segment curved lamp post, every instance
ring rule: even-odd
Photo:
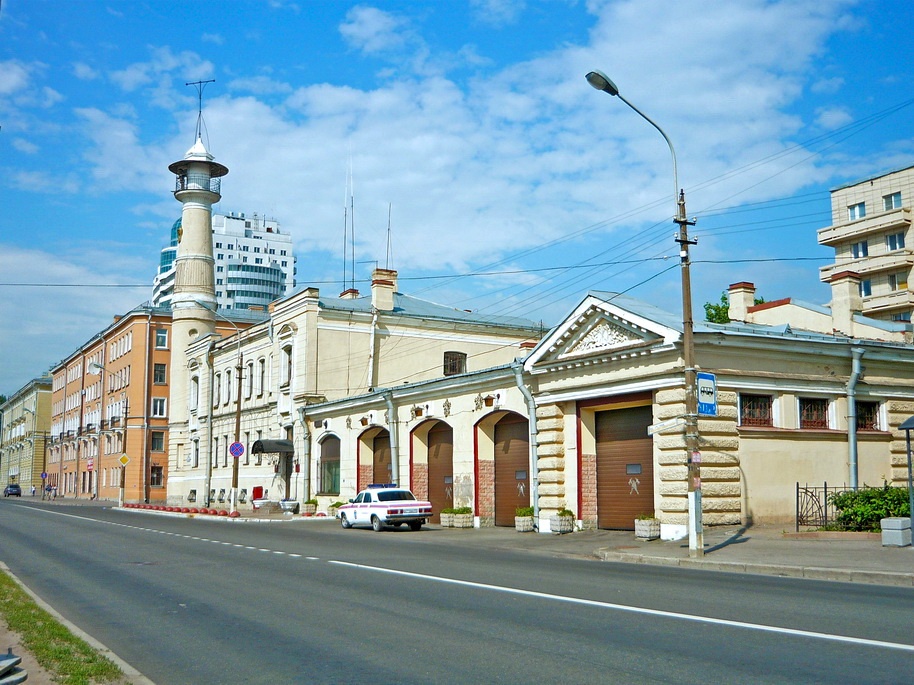
[[[660,126],[620,94],[618,87],[602,71],[590,71],[585,78],[591,86],[612,96],[617,97],[649,123],[660,133],[668,144],[672,159],[673,169],[674,199],[677,209],[673,222],[680,227],[675,239],[680,247],[683,324],[683,354],[686,401],[685,431],[688,471],[688,508],[690,557],[703,557],[703,544],[700,467],[701,457],[699,449],[697,384],[694,360],[694,350],[689,251],[689,246],[697,242],[688,238],[688,227],[696,222],[687,220],[684,191],[679,187],[676,156],[672,142]]]

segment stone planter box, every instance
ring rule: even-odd
[[[550,519],[550,528],[553,533],[561,534],[574,532],[574,518],[570,516],[552,516]]]
[[[453,524],[452,524],[454,528],[473,528],[473,517],[472,513],[468,514],[454,514],[453,517]]]
[[[454,514],[450,513],[440,513],[440,525],[445,528],[453,527]]]
[[[328,507],[328,516],[335,518],[337,517],[339,507]]]
[[[280,506],[283,512],[283,513],[292,514],[296,513],[299,509],[299,503],[293,500],[280,500]]]
[[[314,515],[317,510],[317,504],[310,504],[304,503],[306,504],[302,504],[302,515]]]
[[[637,539],[652,540],[660,537],[660,519],[637,519],[634,521],[635,527],[635,535]]]
[[[531,516],[523,516],[521,517],[515,516],[515,527],[518,532],[532,532],[534,529],[534,518]]]

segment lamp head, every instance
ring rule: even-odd
[[[96,362],[91,362],[87,368],[88,373],[95,375],[100,375],[104,371],[104,367]]]
[[[596,89],[606,92],[612,96],[616,96],[619,94],[619,90],[609,77],[599,70],[588,72],[585,77],[589,84]]]

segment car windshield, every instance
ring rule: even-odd
[[[410,491],[396,490],[380,490],[376,494],[379,501],[416,500],[415,496]]]

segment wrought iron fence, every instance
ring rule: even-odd
[[[851,487],[845,485],[829,487],[826,482],[821,486],[802,485],[797,481],[796,488],[796,530],[799,531],[801,526],[806,527],[823,528],[836,522],[838,512],[832,501],[833,496],[849,491]]]

